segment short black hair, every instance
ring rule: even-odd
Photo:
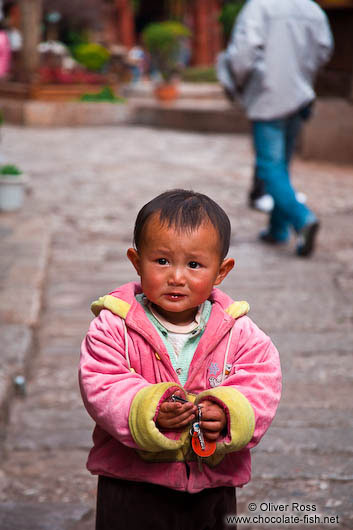
[[[219,234],[221,261],[225,258],[229,249],[231,229],[230,221],[224,210],[214,201],[206,195],[189,190],[179,189],[174,189],[165,192],[157,196],[142,207],[137,216],[134,231],[134,244],[136,249],[139,250],[143,239],[143,232],[150,217],[155,213],[159,213],[159,217],[161,224],[166,223],[168,227],[172,226],[178,229],[187,229],[192,230],[196,229],[204,222],[210,222]]]

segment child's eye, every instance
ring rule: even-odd
[[[161,258],[157,259],[157,262],[161,265],[165,265],[167,264],[167,260],[164,258]]]
[[[193,269],[199,268],[200,266],[200,264],[199,263],[195,261],[191,261],[190,263],[189,261],[189,267]]]

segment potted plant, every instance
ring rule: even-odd
[[[0,166],[0,210],[5,211],[11,211],[19,209],[23,205],[25,190],[25,185],[27,181],[21,170],[14,165],[6,165]]]
[[[155,68],[160,75],[161,81],[157,83],[155,92],[158,98],[167,100],[174,99],[177,95],[177,89],[175,81],[183,66],[181,57],[181,53],[187,39],[190,35],[189,29],[181,23],[173,21],[164,21],[166,22],[153,23],[149,24],[143,31],[142,38],[145,45],[150,54],[153,68]]]

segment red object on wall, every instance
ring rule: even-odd
[[[10,27],[14,27],[18,29],[20,28],[21,24],[21,17],[20,8],[18,4],[14,4],[10,6],[8,16],[10,24]]]

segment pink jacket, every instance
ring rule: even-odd
[[[192,360],[186,384],[181,386],[164,344],[134,296],[141,291],[140,285],[132,282],[93,303],[92,309],[97,316],[92,322],[88,333],[82,344],[79,378],[82,396],[87,410],[96,423],[93,438],[94,445],[90,452],[87,467],[93,473],[136,481],[144,481],[191,493],[218,486],[241,486],[249,481],[251,473],[250,448],[257,444],[271,423],[280,398],[281,386],[281,374],[278,352],[268,337],[244,314],[248,309],[246,302],[234,302],[219,289],[213,289],[210,299],[213,304],[210,318]],[[156,427],[155,420],[160,404],[178,388],[182,389],[187,398],[197,403],[207,398],[215,401],[225,409],[228,433],[217,442],[217,451],[210,457],[204,459],[201,472],[190,448],[189,428],[182,433],[162,432]]]

